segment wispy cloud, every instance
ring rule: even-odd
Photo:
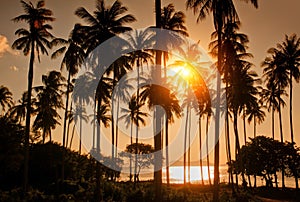
[[[0,35],[0,59],[5,53],[9,53],[13,55],[18,55],[19,53],[19,52],[12,49],[9,44],[8,41],[7,37],[3,36],[5,35]]]
[[[11,70],[16,72],[20,70],[19,69],[18,67],[13,65],[13,66],[8,67],[11,69]]]

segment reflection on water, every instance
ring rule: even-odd
[[[183,177],[184,179],[183,170],[184,170],[183,166],[173,166],[169,168],[170,174],[170,183],[178,184],[183,183]],[[198,166],[191,166],[190,171],[190,175],[191,183],[197,184],[201,183],[200,167]],[[220,173],[220,182],[228,182],[228,176],[227,169],[228,169],[226,165],[219,167]],[[143,181],[152,180],[153,178],[153,167],[151,170],[150,168],[148,174],[141,174],[140,176],[140,180]],[[208,168],[207,166],[203,166],[203,179],[205,184],[209,184],[208,172]],[[286,187],[295,187],[295,182],[294,178],[289,178],[285,177],[285,183]],[[257,177],[257,186],[261,186],[265,185],[265,181],[260,177]],[[129,178],[129,174],[127,174],[121,173],[121,177],[120,180],[123,181],[127,181]],[[214,168],[213,166],[209,166],[210,171],[210,175],[212,183],[213,183],[214,173]],[[166,183],[166,170],[167,169],[163,168],[163,182]],[[278,173],[278,182],[279,188],[281,185],[281,173]],[[188,182],[188,167],[186,167],[186,182]],[[253,177],[251,177],[251,183],[253,186],[254,182],[254,181]],[[239,183],[242,183],[242,179],[240,175],[239,178]]]

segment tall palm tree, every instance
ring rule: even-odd
[[[136,140],[135,144],[138,145],[138,132],[140,125],[141,124],[145,126],[146,124],[145,118],[149,115],[148,114],[144,112],[143,113],[141,109],[144,105],[144,103],[136,101],[140,98],[135,97],[137,96],[135,95],[133,95],[128,105],[128,109],[124,109],[124,108],[121,109],[122,113],[126,113],[124,115],[119,118],[121,119],[125,119],[125,124],[126,122],[127,126],[131,123],[131,136],[132,134],[132,124],[134,124],[136,128]],[[137,174],[137,166],[138,168],[137,161],[137,152],[136,150],[135,157],[135,164],[134,179],[134,183],[136,183],[138,177]],[[131,137],[131,142],[132,140],[132,135]]]
[[[31,98],[33,78],[33,68],[36,55],[40,62],[40,54],[48,54],[47,48],[50,48],[51,45],[49,39],[53,37],[51,33],[48,30],[53,28],[48,24],[44,24],[55,20],[52,16],[52,11],[44,7],[46,3],[42,0],[37,2],[36,7],[30,2],[21,1],[21,3],[25,13],[12,19],[14,22],[18,22],[23,21],[29,25],[29,29],[21,28],[16,31],[15,34],[20,37],[11,46],[19,50],[23,50],[24,55],[26,56],[30,54],[29,66],[28,77],[28,89],[27,87],[28,96],[26,120],[25,139],[24,178],[24,190],[26,193],[28,186],[28,172],[29,150],[30,122],[31,106]]]
[[[60,124],[58,120],[61,118],[57,111],[63,108],[62,95],[63,90],[62,88],[64,84],[65,79],[60,72],[55,71],[51,71],[48,75],[42,75],[42,81],[43,85],[41,86],[34,87],[34,89],[37,93],[36,107],[35,111],[37,114],[33,124],[34,131],[43,130],[43,140],[42,138],[43,144],[47,135],[51,136],[50,137],[50,141],[52,140],[51,135],[51,130],[55,128],[57,124]]]
[[[62,54],[64,54],[61,64],[61,69],[62,71],[65,67],[68,72],[67,82],[65,110],[63,128],[63,146],[67,146],[65,143],[66,136],[67,118],[69,107],[69,96],[71,89],[71,81],[72,77],[76,75],[80,66],[83,62],[85,57],[85,53],[82,47],[83,39],[83,34],[79,31],[80,26],[79,24],[75,24],[75,25],[69,36],[68,40],[60,39],[58,38],[53,40],[52,43],[54,45],[62,45],[62,47],[61,47],[52,54],[51,58],[54,59],[61,55]]]
[[[12,94],[7,87],[6,87],[2,85],[0,87],[0,104],[2,108],[1,112],[4,112],[5,111],[5,107],[8,106],[10,108],[12,106],[13,102]]]
[[[300,77],[300,69],[299,71],[300,63],[300,38],[298,38],[296,34],[293,34],[290,36],[285,35],[285,39],[283,43],[281,44],[277,44],[277,47],[284,62],[283,66],[285,67],[286,71],[289,71],[289,87],[290,91],[289,95],[290,101],[289,99],[290,105],[290,125],[291,137],[291,141],[294,142],[293,121],[292,107],[293,91],[293,80],[294,80],[298,83],[299,83]]]
[[[253,82],[250,76],[247,80],[248,82],[244,89],[240,89],[240,93],[247,95],[247,99],[239,100],[240,97],[235,94],[231,94],[236,98],[231,100],[229,91],[234,87],[236,92],[239,86],[237,83],[242,79],[238,80],[243,73],[247,73],[248,72],[242,69],[249,69],[251,66],[251,64],[244,60],[248,57],[252,57],[252,55],[246,52],[247,48],[247,44],[249,41],[247,35],[238,32],[240,25],[240,21],[235,21],[231,22],[227,22],[224,26],[222,32],[222,40],[221,40],[223,64],[222,69],[220,70],[223,75],[224,73],[223,81],[225,82],[225,86],[226,100],[231,101],[235,100],[234,103],[229,103],[225,109],[226,123],[226,130],[227,148],[228,162],[232,162],[231,161],[229,134],[229,110],[230,104],[234,104],[235,108],[234,112],[236,116],[235,115],[233,119],[237,121],[237,114],[244,110],[244,130],[245,142],[246,140],[245,110],[246,106],[253,102],[255,92],[255,88],[253,88]],[[212,34],[212,39],[216,39],[209,44],[209,48],[211,49],[211,54],[216,57],[218,54],[218,33],[217,31]],[[236,126],[235,130],[237,153],[239,149],[239,139]],[[234,121],[234,126],[238,123]],[[233,192],[235,188],[232,186]],[[233,175],[230,173],[230,177]],[[256,76],[255,74],[251,76]]]
[[[81,106],[81,108],[85,108],[83,106],[90,103],[91,99],[90,95],[88,91],[84,91],[83,89],[91,89],[90,86],[91,81],[92,83],[92,78],[90,74],[82,74],[84,75],[80,75],[76,80],[75,85],[75,87],[80,90],[74,90],[73,95],[73,99],[76,104]],[[80,138],[79,143],[79,153],[81,153],[82,137],[82,121],[81,117],[84,117],[82,116],[78,116],[80,117],[79,122],[79,134]],[[78,112],[84,112],[80,110],[79,110]]]
[[[137,69],[137,76],[136,80],[137,90],[136,95],[137,101],[137,105],[139,105],[140,99],[140,93],[141,73],[143,70],[143,64],[146,64],[153,63],[152,58],[153,57],[151,53],[147,48],[152,46],[154,42],[154,35],[146,29],[145,30],[141,30],[141,31],[137,30],[132,33],[127,35],[126,39],[126,43],[125,47],[132,50],[137,50],[130,53],[131,63],[134,67],[135,65]]]
[[[181,107],[180,107],[178,99],[177,99],[175,94],[173,93],[168,89],[164,88],[162,92],[162,98],[161,96],[162,102],[161,106],[165,109],[166,114],[165,123],[165,137],[166,157],[166,175],[167,183],[168,187],[170,183],[169,166],[169,154],[168,150],[169,138],[169,124],[174,122],[174,114],[176,118],[179,118],[181,115]]]
[[[263,77],[265,78],[265,82],[268,89],[272,89],[272,93],[276,92],[276,99],[278,103],[277,107],[279,117],[280,135],[281,140],[282,144],[284,142],[283,133],[282,120],[282,116],[281,107],[284,107],[285,103],[282,99],[282,95],[285,95],[285,91],[284,89],[288,86],[289,82],[289,74],[286,70],[284,64],[284,60],[280,53],[278,49],[274,48],[272,48],[268,50],[268,52],[271,56],[266,57],[263,63],[262,62],[262,67],[264,67],[263,74],[264,72]],[[284,173],[284,167],[282,164],[282,188],[286,187],[285,186]]]
[[[213,13],[213,18],[214,26],[218,34],[218,63],[217,68],[221,71],[222,61],[221,36],[221,31],[224,25],[227,21],[231,22],[235,21],[238,17],[233,0],[218,1],[220,0],[187,0],[187,8],[193,9],[194,13],[199,12],[197,19],[197,21],[205,19],[209,13]],[[214,178],[214,182],[215,188],[213,196],[213,201],[219,201],[219,142],[220,141],[216,140],[215,153],[215,158],[214,167],[215,171],[214,173],[215,177]],[[219,96],[220,88],[220,79],[218,76],[217,81],[217,100],[216,115],[215,113],[216,119],[216,127],[215,131],[217,140],[219,136],[219,120],[220,110],[218,105],[220,104],[220,94]],[[259,7],[258,6],[257,0],[251,0],[251,2],[255,7]]]
[[[155,127],[154,130],[154,150],[155,152],[154,157],[155,161],[154,168],[154,176],[155,196],[155,200],[158,201],[162,201],[162,193],[161,189],[162,183],[162,151],[161,153],[162,147],[162,135],[160,130],[159,132],[160,125],[161,127],[161,122],[162,116],[159,110],[154,110]],[[157,66],[153,71],[152,73],[154,77],[154,78],[157,82],[161,82],[161,71],[160,67],[162,60],[162,52],[158,50],[155,53],[155,63]],[[161,19],[161,0],[155,0],[155,27],[159,29],[162,28]],[[159,43],[162,41],[158,41],[155,43]],[[157,97],[159,97],[159,93],[158,92]]]
[[[82,28],[86,34],[85,41],[85,46],[87,50],[87,53],[89,53],[95,49],[99,45],[103,42],[117,34],[132,30],[131,27],[126,26],[126,24],[136,21],[135,17],[130,14],[125,14],[128,10],[127,7],[123,6],[121,2],[117,0],[110,6],[106,6],[104,0],[96,0],[96,11],[91,14],[83,7],[78,8],[75,12],[76,15],[89,24],[86,26],[82,26]],[[114,146],[115,142],[114,137],[115,137],[114,133],[115,129],[114,122],[112,121],[112,146],[113,144],[112,151],[112,158],[114,158]],[[116,68],[113,68],[113,87],[116,83],[116,77],[118,77]],[[112,119],[113,121],[114,106],[112,106]]]
[[[190,132],[189,124],[188,124],[191,119],[189,115],[192,109],[198,110],[197,100],[193,96],[193,92],[195,91],[197,83],[203,85],[204,82],[200,76],[204,77],[207,73],[205,69],[203,68],[204,62],[201,62],[201,52],[198,46],[198,43],[191,44],[187,43],[179,50],[182,54],[180,59],[176,60],[173,64],[170,64],[170,67],[180,67],[179,71],[175,75],[173,79],[180,83],[180,86],[183,86],[184,92],[183,96],[184,98],[183,106],[186,107],[186,111],[185,115],[186,121],[185,127],[184,148],[184,185],[186,182],[186,154],[187,138],[190,139],[189,130]],[[188,153],[188,172],[190,176],[190,146],[189,144]],[[188,74],[186,77],[184,74],[185,70]],[[199,72],[195,71],[196,68]],[[198,75],[201,73],[203,75]]]
[[[122,72],[122,77],[120,74],[120,78],[118,78],[118,86],[114,92],[115,92],[116,99],[117,103],[116,122],[116,134],[115,147],[118,148],[118,135],[119,129],[118,131],[119,122],[120,106],[120,102],[128,103],[130,98],[130,94],[129,91],[134,89],[134,88],[131,83],[131,79],[127,79],[127,77],[123,77],[124,76]],[[117,155],[117,151],[115,151],[116,156]],[[126,61],[125,64],[128,64]],[[123,64],[120,65],[124,65],[124,62]]]

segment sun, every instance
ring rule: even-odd
[[[185,65],[173,67],[169,69],[167,74],[172,77],[174,76],[178,76],[185,80],[189,80],[193,77],[192,73],[193,74],[191,69],[189,68],[187,64],[183,64]]]

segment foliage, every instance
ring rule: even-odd
[[[266,186],[272,186],[272,175],[281,170],[284,169],[284,171],[288,176],[299,177],[299,160],[300,156],[299,149],[294,146],[294,144],[286,142],[287,143],[282,143],[269,137],[259,136],[255,138],[250,138],[251,141],[241,148],[241,150],[236,159],[232,165],[235,172],[238,173],[244,172],[245,174],[250,175],[262,176],[266,182]]]

